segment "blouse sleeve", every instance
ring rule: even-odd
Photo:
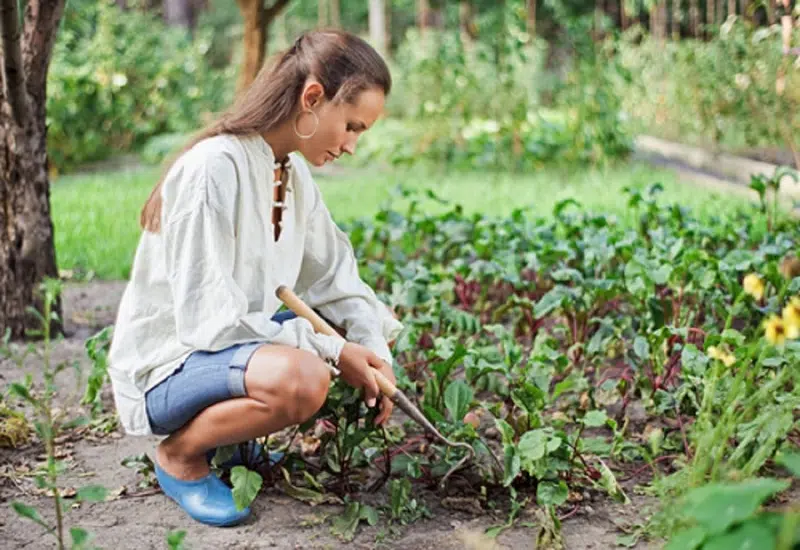
[[[359,276],[357,263],[351,243],[345,233],[338,228],[324,203],[318,187],[312,181],[310,187],[313,191],[311,211],[308,220],[308,231],[298,287],[306,302],[335,324],[345,329],[349,340],[367,347],[387,363],[392,364],[392,357],[388,343],[396,338],[403,326],[395,319],[386,305],[379,301],[374,292]]]

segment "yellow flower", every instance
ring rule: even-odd
[[[771,315],[765,323],[765,335],[767,340],[772,344],[780,346],[784,344],[787,338],[796,338],[798,334],[798,330],[787,326],[784,322],[782,318],[776,315]]]
[[[735,359],[734,355],[730,353],[723,349],[718,348],[714,346],[708,347],[708,356],[714,359],[721,361],[725,366],[730,367],[735,363]]]
[[[764,295],[765,286],[763,281],[760,276],[754,273],[750,273],[743,278],[743,290],[757,300],[761,300]]]
[[[794,332],[795,336],[788,336],[791,338],[796,338],[800,333],[800,297],[793,297],[785,307],[782,312],[782,319],[784,323],[788,328],[790,332]]]

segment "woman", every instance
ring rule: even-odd
[[[362,390],[368,406],[374,407],[379,394],[371,369],[377,369],[394,382],[389,345],[402,327],[359,276],[351,244],[333,222],[308,169],[296,152],[317,167],[355,151],[356,141],[379,117],[392,81],[384,61],[365,41],[345,32],[304,33],[270,70],[263,70],[238,103],[183,150],[154,190],[141,212],[142,233],[130,279],[120,305],[110,352],[110,372],[117,409],[126,433],[166,435],[155,450],[156,475],[162,490],[196,520],[213,525],[234,525],[249,515],[249,509],[237,511],[229,488],[210,471],[207,457],[216,447],[249,441],[303,422],[315,414],[326,399],[332,363],[349,385]],[[281,305],[273,292],[281,283],[294,288],[308,304],[346,332],[348,343],[315,332],[307,320],[274,315]],[[383,397],[377,423],[382,423],[391,415],[392,403]]]

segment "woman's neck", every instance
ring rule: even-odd
[[[297,149],[296,140],[291,125],[286,123],[262,134],[262,136],[266,142],[271,148],[277,162],[284,163],[288,158],[289,153]]]

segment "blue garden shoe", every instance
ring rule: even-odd
[[[186,481],[175,478],[164,471],[154,459],[154,467],[157,480],[164,494],[173,500],[196,521],[206,524],[219,527],[236,525],[248,517],[250,513],[250,507],[237,511],[231,489],[213,473],[197,480]]]
[[[261,454],[261,447],[256,441],[248,441],[246,445],[246,453],[250,459],[246,462],[252,466],[263,462],[264,458]],[[240,445],[237,445],[232,458],[218,466],[223,469],[230,469],[237,466],[246,464],[242,457]],[[273,465],[279,462],[283,457],[285,453],[273,451],[269,453],[269,464]],[[216,447],[206,452],[207,463],[211,464],[217,450]]]

